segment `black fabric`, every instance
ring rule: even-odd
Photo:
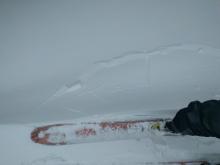
[[[203,108],[201,113],[202,117],[202,122],[204,125],[211,133],[217,137],[220,137],[220,101],[218,100],[211,100],[203,103]]]
[[[166,127],[173,132],[191,135],[204,136],[211,136],[220,138],[220,101],[216,100],[210,100],[203,103],[202,103],[198,101],[191,102],[187,107],[180,110],[178,112],[172,121],[167,123]]]

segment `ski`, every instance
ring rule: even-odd
[[[114,121],[90,122],[71,123],[55,124],[47,125],[38,127],[34,129],[31,133],[31,139],[36,143],[46,145],[59,145],[76,144],[94,142],[111,141],[115,140],[130,139],[136,139],[143,138],[147,137],[150,133],[154,133],[156,132],[163,136],[177,136],[179,135],[168,132],[164,127],[166,122],[172,120],[167,118],[152,118],[150,119],[136,120]],[[209,165],[214,164],[212,165],[216,165],[219,163],[210,162],[206,160],[184,160],[180,161],[175,161],[153,162],[147,162],[143,164],[148,165],[152,165],[156,164],[161,165]]]
[[[59,124],[55,124],[38,127],[33,130],[31,134],[31,139],[36,143],[47,145],[60,145],[73,144],[93,142],[106,141],[118,140],[123,139],[142,138],[147,136],[150,132],[154,130],[165,133],[168,135],[171,135],[171,133],[165,131],[164,126],[165,122],[171,119],[154,118],[150,118],[152,119],[136,120],[114,121],[92,122],[70,123]]]

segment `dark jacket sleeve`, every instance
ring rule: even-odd
[[[220,101],[218,100],[211,100],[203,103],[202,104],[201,117],[202,123],[206,129],[210,132],[212,136],[219,137],[220,137]]]
[[[198,101],[191,102],[188,106],[188,107],[182,109],[177,113],[172,122],[174,130],[174,132],[178,132],[184,134],[194,135],[203,136],[209,136],[220,137],[220,101],[214,100],[210,100],[203,103],[202,103]]]

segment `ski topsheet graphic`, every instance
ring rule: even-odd
[[[166,121],[171,119],[153,118],[151,119],[138,120],[116,121],[92,122],[71,123],[59,124],[48,125],[36,128],[31,134],[31,139],[35,142],[40,144],[51,145],[58,145],[73,144],[93,142],[106,141],[125,139],[140,138],[146,137],[149,133],[153,130],[164,132],[164,125]]]

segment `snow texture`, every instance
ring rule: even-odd
[[[135,139],[126,139],[114,141],[87,143],[59,146],[46,146],[34,143],[30,139],[30,133],[33,129],[35,125],[32,124],[28,125],[2,125],[0,135],[1,137],[6,136],[5,140],[0,142],[1,146],[5,149],[1,151],[1,162],[9,162],[10,164],[29,165],[53,165],[51,164],[60,165],[73,165],[78,164],[82,165],[93,164],[102,164],[106,165],[113,164],[119,165],[128,163],[138,165],[161,162],[168,161],[191,160],[208,160],[212,162],[219,161],[220,143],[218,139],[214,138],[210,138],[186,136],[162,136],[153,132],[144,137]],[[88,121],[88,118],[76,120],[83,122]],[[12,132],[20,132],[16,136],[12,136]],[[99,121],[103,121],[97,117],[92,120]],[[120,118],[126,118],[128,117],[120,114]],[[7,151],[13,146],[17,149]],[[13,157],[17,157],[20,159],[10,159]],[[40,124],[35,124],[39,126]]]

